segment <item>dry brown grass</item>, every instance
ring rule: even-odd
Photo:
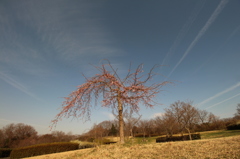
[[[138,144],[131,145],[125,146],[127,145],[112,144],[114,145],[106,145],[94,148],[73,151],[54,154],[32,157],[27,159],[60,159],[58,158],[65,159],[83,159],[81,158],[88,159],[138,159],[140,158],[157,159],[161,158],[166,159],[170,158],[179,159],[219,159],[223,158],[234,159],[240,159],[240,134],[239,136],[220,138],[214,139],[210,139],[191,141],[174,142],[162,143]]]

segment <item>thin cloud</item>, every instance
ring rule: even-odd
[[[154,113],[151,117],[155,118],[158,117],[164,116],[164,113]]]
[[[237,34],[240,30],[240,24],[239,26],[235,28],[225,41],[220,47],[219,45],[219,48],[215,51],[216,52],[212,54],[204,61],[206,62],[204,62],[196,69],[194,69],[196,70],[191,73],[193,74],[191,74],[187,77],[185,78],[188,79],[189,79],[189,77],[195,76],[196,73],[200,70],[215,57],[217,53],[219,53],[220,50],[223,49],[224,46]]]
[[[192,11],[191,15],[188,20],[181,29],[176,38],[174,41],[173,45],[171,46],[164,59],[163,60],[162,65],[164,65],[167,60],[175,51],[178,45],[180,44],[182,40],[185,36],[191,27],[191,26],[195,20],[201,10],[204,5],[205,1],[198,1],[198,2],[193,10],[193,13]]]
[[[112,113],[106,112],[102,112],[102,114],[106,115],[110,120],[114,120],[115,118],[115,117]]]
[[[114,46],[115,42],[114,38],[110,32],[105,27],[102,22],[101,15],[96,12],[97,8],[102,7],[104,4],[100,2],[93,3],[77,2],[69,3],[63,0],[55,1],[54,0],[47,3],[40,1],[27,1],[11,3],[5,6],[0,6],[0,11],[5,14],[0,14],[0,54],[1,58],[0,61],[15,68],[28,73],[42,72],[45,73],[50,68],[47,66],[52,66],[52,61],[58,61],[62,63],[67,63],[73,65],[77,65],[87,58],[95,57],[106,58],[120,54],[123,52]],[[20,25],[13,25],[18,21]]]
[[[37,100],[42,101],[42,100],[37,97],[31,92],[23,85],[7,75],[1,72],[0,73],[0,78],[10,85],[19,90],[32,97]]]
[[[218,97],[233,90],[240,86],[240,82],[237,83],[237,84],[219,93],[218,93],[215,95],[199,103],[198,106],[200,106]]]
[[[175,70],[182,62],[199,40],[205,33],[208,29],[218,16],[224,8],[226,5],[228,1],[229,0],[222,0],[217,7],[206,23],[195,38],[189,46],[181,58],[169,74],[168,77],[171,76],[171,75]]]
[[[222,101],[213,105],[206,108],[207,109],[214,107],[225,102],[238,96],[240,96],[240,92],[239,94],[237,94],[233,96]]]

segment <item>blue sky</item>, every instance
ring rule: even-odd
[[[213,1],[201,0],[196,1],[188,0],[151,0],[147,1],[139,0],[123,0],[119,1],[113,0],[79,0],[43,0],[39,1],[25,0],[0,0],[0,120],[0,128],[7,124],[20,122],[34,126],[40,134],[49,132],[49,126],[51,121],[60,110],[63,98],[76,89],[77,86],[85,82],[82,73],[90,77],[98,72],[90,65],[101,65],[104,59],[109,59],[114,67],[119,69],[119,74],[122,78],[127,72],[130,61],[135,66],[144,63],[144,70],[148,71],[154,64],[165,65],[155,71],[166,77],[159,76],[155,77],[153,82],[162,82],[167,79],[176,83],[162,88],[164,91],[160,93],[156,100],[162,104],[152,109],[141,108],[140,112],[144,119],[149,119],[162,112],[172,103],[178,100],[184,101],[192,100],[197,108],[207,110],[222,118],[232,117],[240,100],[240,61],[240,8],[240,0],[217,0]],[[86,131],[95,123],[99,123],[104,120],[113,119],[110,109],[103,108],[99,105],[92,113],[91,122],[84,122],[74,119],[65,119],[59,122],[55,130],[59,130],[79,134]]]

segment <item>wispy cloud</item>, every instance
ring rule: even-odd
[[[164,115],[164,113],[155,113],[150,117],[153,118],[160,116],[158,117],[160,117]]]
[[[240,31],[240,25],[236,27],[226,39],[224,43],[223,44],[219,46],[219,48],[206,59],[205,62],[204,62],[199,66],[187,77],[185,78],[188,79],[190,78],[188,77],[196,76],[196,73],[200,70],[205,66],[206,66],[206,64],[210,62],[214,57],[215,59],[216,54],[218,54],[231,39]]]
[[[115,56],[122,52],[119,48],[114,47],[115,41],[113,37],[103,24],[102,15],[94,11],[103,6],[103,2],[88,3],[90,2],[75,1],[70,3],[64,0],[53,0],[51,1],[36,1],[10,2],[0,7],[1,12],[0,17],[0,50],[1,62],[21,71],[29,71],[32,73],[41,71],[50,70],[53,62],[66,63],[74,66],[86,61],[86,58],[98,57],[100,59]],[[35,68],[38,71],[34,71]]]
[[[182,62],[184,60],[191,50],[196,44],[199,40],[205,33],[215,20],[224,8],[226,5],[228,1],[229,0],[221,0],[221,1],[217,7],[208,20],[200,31],[195,38],[191,43],[181,58],[178,62],[174,67],[170,73],[169,73],[168,77],[172,76],[171,75],[175,70]]]
[[[240,93],[239,93],[235,95],[220,102],[210,106],[204,109],[209,109],[216,106],[225,102],[238,96],[240,96]]]
[[[102,114],[103,114],[109,118],[109,120],[114,120],[115,118],[115,117],[112,113],[106,112],[102,112]]]
[[[5,81],[5,82],[9,84],[15,88],[21,91],[37,100],[41,101],[43,101],[31,92],[23,85],[15,80],[9,76],[2,72],[0,72],[0,78]]]
[[[233,90],[240,86],[240,82],[238,82],[238,83],[234,85],[229,88],[228,88],[225,90],[221,92],[220,92],[213,96],[203,101],[198,104],[198,107],[216,98],[220,96]]]
[[[163,60],[162,65],[166,64],[168,58],[170,58],[173,53],[174,53],[176,49],[179,45],[191,27],[196,18],[204,5],[205,1],[201,0],[202,1],[198,1],[198,2],[193,10],[193,11],[190,16],[186,23],[184,25],[181,29],[176,38],[174,41],[173,45],[171,46],[164,59]]]

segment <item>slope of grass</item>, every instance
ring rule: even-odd
[[[66,153],[61,153],[55,154],[36,157],[30,159],[59,159],[57,158],[68,159],[100,159],[104,158],[105,159],[137,159],[141,158],[156,159],[162,158],[166,159],[170,158],[185,159],[193,159],[197,158],[200,159],[225,158],[232,159],[236,159],[240,158],[240,134],[239,136],[220,138],[189,141],[174,142],[162,143],[136,144],[128,145],[120,145],[118,144],[106,145],[84,150],[79,150]]]
[[[211,131],[201,132],[200,135],[201,133],[201,138],[204,139],[208,139],[217,138],[226,137],[240,135],[240,130],[219,130],[215,131]]]

